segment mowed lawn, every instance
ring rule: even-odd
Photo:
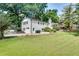
[[[78,55],[79,57],[79,36],[73,35],[76,33],[61,32],[55,32],[57,33],[53,33],[49,35],[45,35],[31,36],[24,36],[18,37],[6,38],[2,40],[0,40],[0,55],[3,56],[8,56],[6,55],[11,56],[64,56],[62,55],[67,56],[74,56],[72,55],[77,56]]]

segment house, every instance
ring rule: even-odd
[[[30,34],[31,33],[35,33],[42,32],[42,29],[46,27],[48,27],[52,29],[52,22],[50,18],[48,21],[49,22],[45,22],[35,19],[27,18],[25,17],[22,22],[21,26],[21,30],[25,33]]]

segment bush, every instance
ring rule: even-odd
[[[59,24],[54,24],[53,26],[53,30],[56,31],[58,31],[60,29],[58,25]]]
[[[54,29],[51,31],[55,32],[58,30]]]
[[[50,27],[47,27],[43,28],[43,31],[48,32],[52,32],[52,29],[48,28]]]
[[[44,30],[42,31],[49,32],[56,32],[58,30],[56,29],[52,29],[48,27],[46,27],[42,29]]]

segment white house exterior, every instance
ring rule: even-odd
[[[50,18],[48,22],[49,23],[44,22],[34,19],[27,18],[25,17],[22,22],[21,28],[23,32],[27,33],[25,34],[36,33],[36,31],[38,31],[42,32],[42,29],[46,27],[52,28],[52,23]]]

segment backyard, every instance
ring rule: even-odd
[[[79,39],[78,32],[61,32],[57,31],[59,32],[54,33],[47,35],[49,34],[43,35],[38,35],[34,36],[36,35],[31,36],[27,36],[13,37],[4,38],[3,40],[0,40],[0,55],[3,56],[8,56],[6,55],[11,56],[64,56],[62,55],[67,56],[73,55],[71,56],[77,56],[78,55],[79,57]]]

